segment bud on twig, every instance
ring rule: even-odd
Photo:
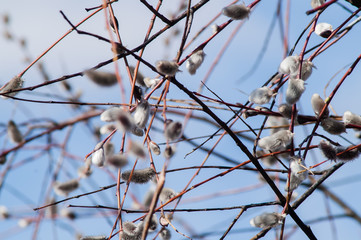
[[[296,103],[300,98],[305,90],[305,84],[303,80],[301,79],[294,79],[290,78],[288,82],[288,87],[286,93],[286,102],[292,105]]]
[[[320,36],[324,38],[328,38],[332,33],[333,29],[332,25],[331,25],[327,23],[318,23],[315,28],[315,33]]]
[[[325,104],[324,100],[320,97],[320,95],[315,93],[315,94],[312,95],[311,100],[311,104],[314,112],[317,117],[319,117],[320,114],[325,105]],[[328,108],[324,111],[323,118],[327,118],[329,114],[329,112]]]
[[[69,193],[75,190],[79,187],[79,182],[77,179],[73,179],[66,182],[61,183],[57,181],[55,182],[54,183],[53,188],[55,193],[58,195],[62,196],[67,197]]]
[[[224,15],[234,20],[240,20],[244,19],[248,17],[250,12],[250,8],[249,8],[243,4],[234,4],[223,8],[222,12],[223,14]]]
[[[345,147],[343,146],[337,146],[336,148],[337,156],[336,156],[338,160],[340,160],[346,162],[353,160],[358,157],[360,153],[358,149],[356,148],[354,148],[350,150],[347,150],[352,147],[354,146]]]
[[[105,154],[103,144],[105,143],[101,142],[97,144],[94,149],[95,151],[92,155],[92,163],[97,166],[99,167],[103,167],[105,162]]]
[[[165,122],[165,127],[164,134],[167,141],[174,141],[180,138],[182,134],[182,123],[177,121],[177,122],[174,121],[170,119],[167,119],[166,124]]]
[[[177,194],[173,189],[169,188],[163,188],[159,196],[159,200],[164,203],[176,196]]]
[[[0,93],[4,93],[10,91],[16,90],[22,88],[24,83],[23,79],[17,76],[13,78],[3,86],[0,89]],[[1,95],[2,98],[7,99],[8,97],[6,96],[14,96],[19,92],[13,92],[5,95]]]
[[[282,214],[273,212],[274,213],[264,213],[261,215],[257,216],[254,218],[250,220],[250,224],[254,227],[263,228],[270,227],[274,227],[278,225],[282,224],[283,219],[285,218],[286,214]]]
[[[143,99],[142,99],[138,105],[137,105],[135,110],[133,114],[133,116],[135,123],[139,128],[144,129],[148,121],[150,111],[150,107],[148,101]]]
[[[132,177],[130,180],[131,182],[143,184],[148,182],[154,177],[156,173],[155,172],[152,168],[145,168],[147,169],[135,170],[133,172]],[[122,176],[121,176],[124,181],[128,181],[130,176],[131,171],[130,170],[122,173]]]
[[[14,143],[17,144],[22,142],[23,141],[23,137],[15,122],[11,120],[8,122],[7,131],[8,135],[10,140]]]
[[[324,156],[328,159],[332,160],[336,160],[336,154],[337,154],[336,149],[332,144],[331,146],[330,142],[323,140],[322,139],[318,145],[318,147]]]
[[[186,63],[186,67],[188,71],[191,75],[193,75],[197,72],[196,71],[200,66],[203,62],[205,55],[204,51],[202,50],[200,50],[192,54],[189,58]]]
[[[249,97],[249,101],[256,104],[260,104],[261,105],[269,102],[271,98],[272,97],[276,95],[277,94],[273,92],[273,90],[266,86],[263,87],[259,88],[258,88],[251,92],[250,96]]]
[[[258,142],[258,146],[266,150],[268,150],[274,152],[278,151],[283,150],[290,144],[292,140],[294,135],[295,134],[288,130],[281,130],[269,136],[264,137],[259,140]]]
[[[119,154],[112,155],[106,158],[106,164],[111,166],[115,168],[121,168],[127,165],[128,164],[128,160],[125,155],[119,153]]]
[[[293,156],[295,157],[291,157],[290,168],[291,172],[290,175],[290,181],[288,185],[288,179],[285,187],[285,191],[287,191],[287,192],[295,190],[306,178],[308,174],[306,170],[304,160],[301,158],[297,157]],[[289,184],[289,189],[288,187]]]
[[[331,118],[324,118],[326,119],[322,119],[320,124],[325,131],[329,133],[334,135],[338,135],[346,132],[346,129],[344,123]]]
[[[92,81],[98,85],[101,86],[105,87],[109,87],[115,85],[117,82],[117,78],[115,74],[106,72],[91,70],[87,70],[89,71],[85,71],[85,75]]]
[[[159,146],[153,141],[150,141],[149,144],[149,146],[152,152],[157,155],[160,155],[161,151]]]
[[[175,62],[173,61],[161,60],[156,62],[156,67],[157,71],[164,75],[173,76],[178,72],[179,65]]]

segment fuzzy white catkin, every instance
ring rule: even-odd
[[[177,194],[173,189],[169,188],[165,188],[167,187],[163,188],[159,196],[159,200],[163,202],[164,203],[166,202],[177,195]]]
[[[188,71],[191,75],[194,75],[199,67],[200,67],[203,62],[205,55],[204,51],[202,50],[200,50],[192,54],[189,58],[186,63],[186,67]]]
[[[145,168],[147,169],[135,170],[133,172],[132,177],[130,181],[135,183],[139,183],[141,184],[149,182],[155,175],[155,171],[151,168]],[[131,171],[130,170],[128,171],[123,172],[121,176],[124,181],[128,181],[130,176]]]
[[[348,150],[354,146],[345,147],[343,146],[337,146],[336,149],[337,156],[336,157],[337,159],[345,162],[353,160],[358,157],[360,153],[358,149],[356,148],[354,148],[350,150]]]
[[[161,60],[156,62],[156,67],[157,71],[164,75],[173,76],[178,72],[179,64],[173,61]]]
[[[311,0],[311,6],[312,8],[316,8],[320,6],[325,3],[325,0]]]
[[[224,15],[234,20],[240,20],[244,19],[248,17],[250,13],[250,8],[249,8],[243,4],[234,4],[223,8],[222,13]]]
[[[138,224],[136,224],[132,222],[127,221],[123,223],[123,233],[122,239],[127,240],[133,240],[140,239],[142,233],[143,227],[143,222],[141,222]]]
[[[322,139],[318,145],[318,147],[324,156],[328,159],[332,160],[336,160],[336,154],[337,154],[336,149],[332,144],[331,146],[330,142],[323,140]]]
[[[168,159],[172,158],[176,151],[176,149],[174,145],[170,145],[166,147],[164,151],[164,157]]]
[[[324,118],[326,119],[322,119],[320,124],[325,131],[329,133],[334,135],[338,135],[346,132],[346,129],[344,123],[331,118]]]
[[[159,145],[154,142],[155,141],[150,141],[149,144],[149,146],[152,152],[157,155],[160,155],[161,151]]]
[[[281,104],[280,106],[279,104],[278,110],[281,115],[285,118],[291,119],[292,113],[292,106],[288,104]]]
[[[149,104],[147,100],[142,99],[138,105],[137,105],[135,110],[133,114],[134,121],[137,126],[142,129],[145,128],[146,124],[147,124],[150,112],[150,108]]]
[[[279,67],[278,72],[282,74],[289,74],[293,73],[297,71],[299,66],[299,58],[296,54],[295,56],[289,56],[284,59],[280,64]]]
[[[94,149],[95,151],[92,155],[92,164],[93,164],[99,167],[103,167],[105,162],[105,152],[103,146],[102,147],[103,143],[101,142],[97,144]]]
[[[103,112],[100,116],[100,120],[106,122],[112,122],[117,120],[117,118],[121,111],[124,111],[118,107],[111,107]]]
[[[108,124],[106,124],[101,127],[99,131],[100,131],[100,134],[105,135],[105,134],[109,134],[116,129],[116,125],[112,123]]]
[[[175,121],[168,119],[165,124],[165,128],[164,133],[165,136],[168,141],[174,141],[181,137],[182,133],[182,129],[183,127],[181,122]]]
[[[343,120],[344,124],[352,124],[361,126],[361,116],[358,115],[351,112],[352,111],[347,111],[345,112],[344,112],[343,116]]]
[[[79,186],[79,182],[77,179],[73,179],[62,183],[55,181],[53,187],[54,191],[57,195],[67,197],[69,193],[76,190]]]
[[[23,141],[23,137],[15,122],[11,120],[8,122],[7,131],[8,135],[10,140],[14,143],[17,144],[22,142]]]
[[[153,79],[146,77],[145,79],[144,77],[144,82],[147,88],[154,88],[161,80],[156,78],[154,79]]]
[[[60,210],[60,216],[64,217],[65,218],[69,218],[67,219],[73,220],[77,217],[75,213],[75,212],[68,208],[64,208]]]
[[[144,146],[140,143],[133,141],[131,141],[129,147],[130,154],[131,153],[136,157],[138,157],[144,159],[146,158],[146,152]]]
[[[331,24],[327,23],[318,23],[315,28],[315,33],[320,36],[324,38],[328,38],[331,34],[333,30],[333,28]]]
[[[319,94],[315,93],[316,94],[313,94],[311,98],[311,102],[312,108],[316,116],[318,117],[320,114],[325,105],[325,103],[323,99],[321,98]],[[324,118],[327,118],[329,114],[329,111],[327,107],[323,115]]]
[[[273,134],[282,130],[286,130],[289,128],[289,124],[288,120],[282,117],[271,116],[267,119],[266,126],[267,126],[271,128],[270,131],[270,135],[274,135]]]
[[[263,228],[270,227],[274,227],[281,224],[286,215],[284,214],[277,213],[273,212],[274,213],[264,213],[250,220],[250,224],[254,227]]]
[[[268,103],[270,100],[275,94],[273,91],[273,90],[266,86],[260,88],[258,88],[252,91],[249,97],[249,101],[256,104],[260,104],[260,105]]]
[[[286,99],[287,103],[292,105],[296,103],[300,98],[305,90],[305,84],[303,80],[301,79],[294,79],[290,78],[288,82],[288,87],[286,93]]]
[[[312,62],[308,60],[303,60],[302,64],[302,68],[301,79],[305,81],[311,76],[314,67],[315,68],[316,68]],[[297,70],[293,72],[290,73],[290,78],[298,78],[299,76],[299,70],[297,67]]]
[[[113,73],[98,71],[93,70],[89,70],[85,72],[85,74],[86,76],[95,83],[100,86],[107,87],[109,87],[115,85],[117,82],[117,78],[115,74]]]
[[[0,93],[4,93],[10,91],[19,89],[23,87],[24,81],[23,79],[17,76],[16,76],[13,78],[7,83],[2,87],[0,89]],[[9,98],[6,96],[14,96],[19,93],[17,92],[13,92],[5,95],[1,95],[2,98],[7,99]]]
[[[281,130],[269,136],[264,137],[259,140],[257,145],[263,149],[268,150],[273,152],[283,150],[290,144],[292,140],[294,135],[295,134],[288,130]]]
[[[30,225],[31,221],[30,219],[23,218],[18,221],[18,226],[22,228],[25,228]]]
[[[10,217],[10,215],[7,207],[2,205],[0,207],[0,219],[6,219]]]
[[[306,178],[308,174],[305,168],[305,164],[303,159],[298,157],[291,157],[290,168],[291,171],[289,187],[288,189],[288,180],[285,187],[285,191],[292,191],[296,189]]]
[[[165,228],[161,230],[159,235],[162,240],[170,240],[171,238],[171,231],[169,229]]]

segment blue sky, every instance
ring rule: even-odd
[[[0,205],[6,205],[13,214],[9,220],[0,220],[0,239],[31,239],[34,231],[34,224],[24,229],[18,227],[17,222],[20,218],[37,216],[32,208],[44,205],[44,195],[54,196],[49,185],[53,172],[59,161],[63,161],[58,179],[64,181],[77,176],[76,168],[81,166],[83,157],[92,150],[97,142],[85,123],[80,123],[73,128],[55,132],[51,137],[54,143],[62,144],[68,133],[71,137],[66,148],[75,157],[63,156],[60,149],[55,147],[48,153],[40,150],[49,141],[44,137],[31,143],[22,151],[10,156],[14,158],[14,167],[7,176],[0,193]],[[218,94],[224,101],[234,103],[245,103],[250,92],[261,85],[276,72],[284,55],[278,23],[273,31],[263,58],[254,74],[246,80],[239,81],[240,77],[252,67],[263,44],[272,18],[275,12],[277,1],[260,1],[232,41],[207,81],[207,86]],[[26,39],[27,50],[23,51],[17,42],[0,38],[0,82],[1,86],[27,66],[24,60],[27,55],[33,60],[70,28],[59,13],[61,9],[74,24],[88,15],[84,8],[98,5],[101,1],[46,1],[42,0],[28,1],[21,0],[14,3],[9,1],[2,3],[1,15],[8,14],[10,18],[9,31],[18,39]],[[197,208],[226,207],[275,200],[275,196],[268,186],[261,184],[255,171],[235,171],[185,194],[179,208]],[[343,39],[312,61],[317,68],[306,83],[306,90],[298,104],[299,114],[314,115],[309,101],[314,92],[324,96],[324,86],[334,77],[326,91],[327,97],[346,71],[341,69],[353,62],[361,52],[360,39],[360,26],[356,25]],[[41,59],[51,79],[85,70],[113,57],[109,45],[96,39],[73,32]],[[7,140],[4,125],[11,119],[21,124],[21,130],[27,130],[26,123],[34,123],[34,119],[45,118],[62,122],[81,114],[81,111],[62,105],[19,102],[1,99],[0,142],[1,150],[15,146]],[[86,235],[109,234],[115,215],[111,215],[108,220],[100,215],[100,211],[92,209],[75,209],[80,218],[73,222],[61,218],[54,221],[47,219],[42,221],[37,239],[71,239],[76,231]],[[121,1],[112,5],[119,22],[123,44],[130,49],[137,46],[143,41],[151,14],[139,1]],[[187,235],[194,233],[217,232],[203,239],[218,239],[238,214],[238,210],[217,212],[195,213],[177,213],[173,223],[179,230]],[[358,159],[345,165],[328,179],[325,185],[359,214],[361,210],[359,205],[360,165]],[[239,22],[233,22],[204,49],[206,56],[204,63],[194,76],[189,75],[183,64],[176,78],[192,91],[196,91],[221,48]],[[361,71],[358,65],[341,87],[331,104],[335,115],[341,115],[347,110],[361,115],[359,87]],[[350,218],[340,218],[333,221],[321,221],[310,226],[319,239],[355,239],[361,236],[360,224]],[[74,93],[81,92],[83,102],[121,102],[120,87],[100,88],[84,77],[75,77],[70,80]],[[331,209],[331,215],[343,214],[344,210],[317,190],[296,212],[305,222],[327,216],[327,206]],[[171,59],[175,57],[180,43],[179,39],[171,38],[169,46],[164,46],[165,39],[173,34],[171,29],[147,47],[144,57],[148,62],[153,63],[160,59]],[[314,15],[307,16],[305,12],[310,9],[309,1],[292,1],[290,14],[289,45],[293,46],[300,33]],[[282,211],[278,206],[248,209],[237,222],[227,239],[249,239],[259,231],[248,224],[250,219],[266,211]],[[184,158],[194,147],[186,143],[179,143],[177,147],[177,153],[171,160],[169,169],[200,165],[207,153],[198,151]],[[76,195],[114,183],[115,170],[95,168],[91,178],[81,180],[81,188],[72,194]],[[213,0],[206,4],[194,17],[194,22],[190,34],[190,38],[223,8],[229,2]],[[111,189],[92,196],[73,200],[59,206],[65,208],[67,204],[116,206],[115,190]],[[48,100],[58,100],[41,94],[68,96],[59,83],[30,92],[19,93],[18,97]],[[350,14],[336,4],[327,9],[320,17],[319,22],[329,22],[335,27],[342,23]],[[187,170],[167,174],[166,186],[180,192],[196,170]],[[248,160],[227,135],[217,147],[217,151],[239,162]],[[217,128],[192,119],[184,132],[187,138],[212,134]],[[82,25],[81,29],[108,37],[102,12],[98,14]],[[26,87],[42,83],[42,78],[36,66],[23,75]],[[345,138],[355,144],[360,142],[349,128],[342,137],[326,135],[343,145],[349,145]],[[193,181],[191,186],[224,171],[219,169],[204,169]],[[140,202],[152,184],[139,186],[131,185],[130,192]],[[313,125],[296,127],[296,141],[298,145],[312,129]],[[317,149],[310,151],[306,161],[308,166],[325,160]],[[209,27],[185,52],[183,57],[212,35]],[[179,6],[178,1],[165,1],[161,12],[167,16]],[[220,158],[212,155],[206,165],[233,166]],[[168,97],[181,100],[187,96],[172,85]],[[258,116],[245,121],[256,129],[263,122],[263,117]],[[151,138],[158,143],[165,143],[162,132],[154,130]],[[198,197],[221,193],[228,190],[235,193],[196,201]],[[229,111],[216,110],[220,117],[225,121],[233,115]],[[146,76],[155,77],[154,73],[142,64],[139,70]],[[295,222],[290,218],[286,220],[286,233],[291,233]],[[324,40],[313,33],[309,47],[319,43]],[[154,157],[156,168],[161,169],[165,157]],[[122,77],[128,84],[123,61],[118,61]],[[304,234],[299,230],[291,235],[291,239],[305,239]],[[119,148],[121,141],[121,134],[117,132],[112,141]],[[131,221],[142,215],[136,214],[125,214],[123,219]],[[100,127],[103,123],[97,118],[93,118],[89,124]],[[140,161],[136,168],[149,167],[149,161]],[[135,204],[128,195],[125,205],[129,209]],[[299,54],[305,40],[304,36],[294,52]],[[221,24],[229,20],[221,15],[214,23]],[[328,162],[316,170],[321,170],[331,167],[334,163]],[[164,124],[158,120],[152,125],[161,130]],[[114,65],[110,64],[101,69],[107,71],[114,71]],[[233,130],[244,130],[245,126],[238,122]],[[172,229],[173,239],[185,239]],[[214,138],[204,146],[211,148],[218,138]],[[183,20],[174,27],[182,31],[184,25]],[[169,117],[182,121],[182,117],[170,113]],[[154,28],[158,30],[164,25],[158,20]],[[276,104],[282,103],[282,93],[278,94]],[[273,239],[276,233],[270,232],[265,239]],[[33,131],[32,135],[45,130],[41,127]],[[301,186],[297,191],[301,194],[307,189]],[[253,143],[245,141],[246,147],[252,148]],[[133,65],[137,62],[129,57],[129,64]],[[208,117],[199,111],[196,116]],[[315,136],[313,145],[321,140]],[[205,95],[213,97],[211,93],[204,90]],[[142,138],[132,137],[133,140],[142,141]],[[2,33],[5,29],[3,23],[0,27]],[[4,164],[0,169],[0,174],[4,172]],[[284,183],[280,183],[280,190],[284,189]],[[203,140],[195,140],[199,145]],[[154,96],[161,94],[159,89]],[[269,132],[265,131],[262,136],[266,136]],[[130,157],[133,164],[136,158]],[[157,1],[148,1],[154,5]],[[286,2],[281,6],[286,9]],[[355,9],[346,3],[350,9]]]

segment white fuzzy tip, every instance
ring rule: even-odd
[[[109,87],[114,85],[117,83],[117,79],[115,74],[107,72],[97,71],[93,70],[89,70],[85,72],[85,74],[86,76],[95,83],[100,86],[107,87]]]
[[[303,80],[301,79],[289,79],[288,83],[288,87],[286,93],[286,100],[288,104],[292,105],[296,103],[300,98],[305,90],[305,84]]]
[[[160,155],[161,151],[159,145],[154,142],[155,141],[150,141],[149,144],[149,146],[152,152],[157,155]]]
[[[200,50],[192,54],[189,58],[186,63],[186,67],[188,71],[191,75],[194,75],[199,67],[200,67],[203,62],[205,55],[204,51],[202,50]]]
[[[164,203],[168,201],[177,195],[177,194],[173,189],[169,188],[163,188],[160,194],[159,199],[160,201]]]
[[[282,74],[289,74],[293,73],[297,71],[299,66],[299,58],[296,54],[295,56],[289,56],[284,59],[280,64],[279,67],[278,72]]]
[[[325,0],[311,0],[311,6],[313,9],[318,7],[325,3]]]
[[[97,144],[94,149],[95,151],[92,155],[92,164],[93,164],[99,167],[103,167],[105,162],[105,152],[103,146],[102,147],[103,143],[101,142]]]
[[[156,67],[157,71],[164,75],[173,76],[178,72],[179,65],[175,62],[173,61],[161,60],[156,62]]]
[[[250,224],[254,227],[263,228],[270,227],[274,227],[281,224],[286,215],[284,214],[277,213],[273,212],[274,213],[264,213],[250,220]]]
[[[291,157],[290,168],[291,172],[290,179],[289,185],[288,183],[288,180],[285,187],[285,191],[292,191],[296,189],[306,178],[308,174],[306,169],[305,168],[305,164],[303,159],[298,157]],[[288,184],[289,186],[289,188],[288,189]]]
[[[181,137],[182,133],[182,131],[183,127],[181,122],[176,121],[176,122],[172,120],[168,119],[165,124],[165,128],[164,133],[165,136],[168,141],[174,141]]]
[[[151,168],[145,168],[147,169],[135,170],[133,171],[132,178],[129,180],[132,182],[142,184],[149,182],[155,175],[156,174],[154,170]],[[123,172],[121,176],[124,181],[128,181],[131,173],[130,169],[129,171],[127,171]]]
[[[295,134],[288,130],[281,130],[269,136],[264,137],[259,140],[257,145],[263,149],[268,150],[274,152],[286,149],[286,147],[290,144],[292,140],[294,135]]]
[[[324,100],[319,96],[321,95],[314,93],[311,98],[311,102],[312,108],[316,116],[319,117],[320,114],[325,105],[325,104]],[[323,115],[324,118],[327,118],[329,114],[329,111],[327,107]]]
[[[79,187],[79,182],[77,179],[73,179],[66,182],[61,183],[56,181],[53,186],[54,191],[57,195],[67,197],[69,193],[75,190]]]
[[[222,12],[223,14],[224,15],[234,20],[240,20],[244,19],[248,17],[250,13],[250,8],[249,8],[243,4],[234,4],[223,8]]]
[[[360,116],[349,111],[345,111],[347,112],[344,112],[343,117],[343,121],[346,125],[348,124],[352,124],[361,126],[361,116]]]
[[[249,101],[256,104],[260,104],[260,105],[268,103],[270,101],[271,97],[275,96],[275,94],[273,91],[273,90],[266,86],[260,88],[258,88],[252,91],[249,97]]]
[[[327,23],[318,23],[315,28],[315,33],[320,36],[324,38],[328,38],[331,34],[333,30],[333,29],[332,25],[331,25]]]
[[[146,77],[145,79],[144,77],[144,82],[147,88],[154,88],[160,81],[160,79],[153,79]]]
[[[13,78],[7,83],[2,87],[0,89],[0,93],[4,93],[10,91],[16,90],[22,88],[24,83],[23,79],[17,76]],[[14,96],[19,92],[11,92],[13,93],[8,93],[5,95],[1,95],[2,98],[7,99],[8,97],[6,96]]]
[[[150,108],[149,104],[147,100],[142,99],[138,104],[133,114],[133,118],[135,123],[139,128],[144,129],[148,121],[149,116],[150,112]]]

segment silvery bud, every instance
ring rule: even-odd
[[[168,142],[169,141],[173,141],[177,140],[181,137],[182,133],[182,129],[183,127],[181,122],[176,121],[176,122],[170,119],[167,119],[166,124],[165,122],[165,127],[164,134]]]
[[[261,105],[269,102],[271,98],[272,97],[276,95],[277,94],[273,92],[273,90],[266,86],[263,87],[259,88],[258,88],[251,92],[250,96],[249,97],[249,101],[256,104],[260,104]]]
[[[24,140],[22,135],[15,122],[11,120],[8,122],[7,131],[8,135],[10,140],[14,143],[16,144],[20,143]]]
[[[142,99],[138,104],[133,114],[134,121],[137,126],[142,129],[144,129],[148,121],[149,116],[150,112],[150,108],[149,104],[147,100]]]
[[[249,8],[243,4],[234,4],[223,8],[222,12],[223,14],[224,15],[234,20],[240,20],[244,19],[248,17],[250,13],[250,8]]]
[[[101,127],[99,131],[100,131],[100,134],[105,135],[105,134],[109,134],[115,130],[116,129],[116,125],[112,123],[108,124],[106,124]]]
[[[148,182],[155,176],[156,172],[151,168],[145,168],[147,169],[135,170],[133,172],[132,177],[130,180],[131,182],[143,184]],[[124,181],[128,181],[130,176],[131,171],[130,170],[122,173],[121,177]]]
[[[156,62],[156,67],[157,71],[164,75],[173,76],[178,72],[178,70],[179,66],[177,62],[164,60],[161,60]]]
[[[274,152],[286,149],[286,147],[290,144],[292,140],[294,135],[295,134],[288,130],[281,130],[269,136],[264,137],[259,140],[257,145],[263,149],[268,150]]]
[[[101,142],[97,144],[94,149],[95,151],[92,155],[92,164],[93,164],[99,167],[103,167],[105,162],[105,153],[103,145],[103,143]]]
[[[348,124],[352,124],[361,126],[361,116],[360,116],[349,111],[346,111],[343,116],[343,121],[346,125]]]
[[[157,155],[160,155],[161,151],[159,145],[157,145],[154,141],[150,141],[149,144],[149,146],[152,152]]]
[[[144,82],[147,88],[153,88],[162,80],[158,79],[153,79],[146,77],[145,79],[144,77]]]
[[[163,188],[159,196],[159,200],[164,203],[168,201],[177,195],[177,194],[173,189],[169,188]]]
[[[315,28],[315,33],[320,36],[324,38],[328,38],[332,33],[333,29],[332,25],[331,25],[327,23],[318,23]]]
[[[281,224],[286,215],[284,214],[277,213],[273,212],[274,213],[264,213],[261,215],[257,216],[254,218],[250,220],[250,224],[254,227],[263,228],[270,227],[274,227]]]
[[[291,119],[292,115],[292,106],[288,104],[281,104],[280,106],[279,104],[278,110],[279,112],[284,118]]]
[[[23,79],[17,76],[13,78],[2,87],[0,89],[0,93],[4,93],[10,91],[16,90],[22,88],[24,83]],[[1,95],[2,98],[7,99],[8,97],[6,96],[14,96],[19,92],[13,92],[5,95]]]
[[[301,79],[305,81],[311,76],[314,67],[315,68],[316,68],[312,62],[308,60],[304,60],[302,64],[302,68]],[[290,74],[290,78],[298,78],[299,72],[298,68],[295,72],[291,72]]]
[[[10,217],[10,214],[7,207],[2,205],[0,207],[0,219],[6,219]]]
[[[174,145],[170,145],[166,147],[164,151],[164,153],[163,153],[165,158],[170,159],[175,154],[176,150],[175,146]]]
[[[325,0],[311,0],[311,6],[313,9],[318,7],[325,3]]]
[[[73,179],[62,183],[58,182],[59,181],[54,182],[53,187],[54,191],[57,195],[67,197],[69,193],[76,190],[79,186],[79,182],[77,179]]]
[[[106,160],[106,164],[111,166],[115,168],[121,168],[127,165],[128,164],[128,160],[125,156],[125,155],[119,153],[119,154],[112,155],[107,157]]]
[[[162,240],[170,240],[171,238],[171,233],[169,229],[167,228],[163,228],[160,232],[160,233],[159,235]]]
[[[144,81],[144,77],[140,72],[138,69],[136,80],[136,83],[141,86],[144,87],[146,87],[146,85]],[[134,79],[134,75],[135,67],[131,66],[129,68],[132,76]]]
[[[320,124],[325,131],[329,133],[334,135],[338,135],[346,132],[346,129],[344,123],[331,118],[324,118],[326,119],[322,119]]]
[[[292,191],[296,189],[306,178],[308,174],[305,168],[305,164],[303,159],[298,157],[291,157],[290,168],[291,171],[289,187],[288,189],[288,180],[285,187],[285,191]]]
[[[294,79],[290,78],[288,82],[288,87],[286,93],[286,99],[287,103],[292,105],[296,103],[300,98],[305,90],[305,84],[303,80],[301,79]]]
[[[137,142],[131,141],[129,146],[129,150],[134,156],[145,159],[146,157],[146,153],[145,149],[143,145]]]
[[[336,154],[337,154],[336,149],[332,144],[331,146],[330,142],[323,140],[322,139],[318,145],[318,147],[324,156],[328,159],[332,160],[336,160]]]
[[[345,147],[343,146],[337,146],[336,148],[337,156],[336,156],[338,160],[345,161],[345,162],[353,160],[358,157],[360,153],[357,148],[354,148],[350,150],[347,150],[352,147],[354,146]]]
[[[298,71],[299,65],[299,58],[296,54],[295,56],[289,56],[284,59],[280,64],[279,67],[278,72],[282,74],[290,74]]]
[[[117,78],[115,74],[113,73],[105,72],[101,71],[89,70],[87,71],[85,71],[85,75],[91,80],[99,86],[108,87],[115,85],[117,82]]]
[[[193,75],[197,72],[196,71],[200,66],[203,62],[205,55],[204,51],[202,50],[198,50],[198,51],[192,54],[189,58],[186,63],[186,67],[188,71],[191,75]]]
[[[318,118],[322,110],[326,104],[322,98],[321,99],[320,95],[315,93],[315,94],[312,95],[311,99],[311,103],[314,113]],[[327,118],[329,114],[329,111],[327,107],[323,115],[324,118]]]

